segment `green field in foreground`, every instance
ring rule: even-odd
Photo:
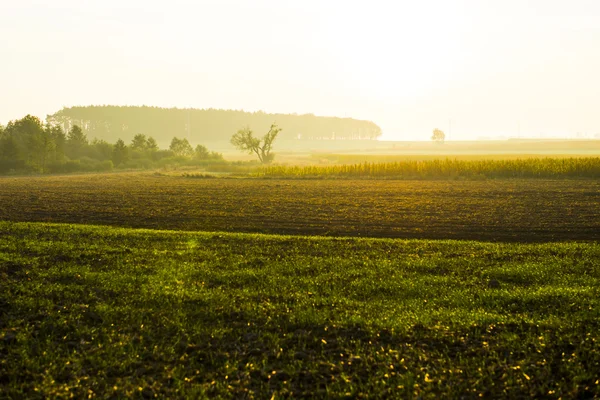
[[[223,397],[227,398],[346,397],[502,397],[513,398],[534,396],[587,398],[600,395],[600,292],[600,244],[590,243],[507,244],[454,241],[305,237],[246,234],[140,230],[75,225],[0,222],[0,397],[13,398],[106,398]]]

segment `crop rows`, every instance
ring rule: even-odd
[[[439,239],[443,238],[494,241],[527,241],[600,240],[600,182],[593,180],[499,180],[477,181],[323,180],[199,179],[136,174],[99,174],[76,176],[0,179],[0,220],[81,223],[160,229],[247,232]]]

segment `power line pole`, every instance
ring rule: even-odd
[[[190,114],[190,110],[188,107],[187,114],[187,137],[188,141],[190,140],[191,136],[191,123]]]

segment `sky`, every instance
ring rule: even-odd
[[[31,114],[44,118],[65,106],[88,105],[147,105],[151,106],[238,109],[279,113],[309,113],[372,120],[382,127],[384,140],[428,140],[434,127],[444,130],[449,140],[469,140],[484,137],[587,137],[600,134],[600,0],[423,0],[419,1],[285,0],[0,0],[0,124]]]

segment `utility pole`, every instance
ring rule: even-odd
[[[187,137],[188,141],[190,140],[191,132],[191,123],[190,114],[190,110],[188,107],[187,112]]]

